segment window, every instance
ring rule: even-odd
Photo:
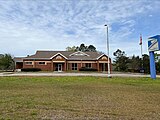
[[[76,52],[69,55],[71,56],[75,56],[73,55],[78,56],[89,56],[89,55],[83,52],[79,51],[80,52]]]
[[[85,66],[87,68],[91,68],[91,63],[86,63]]]
[[[62,57],[61,56],[57,56],[56,59],[62,59]]]
[[[102,59],[103,60],[107,60],[107,57],[103,56]]]
[[[25,62],[26,65],[32,65],[32,62]]]
[[[45,65],[45,62],[39,62],[39,65]]]
[[[72,63],[72,70],[77,70],[77,63]]]

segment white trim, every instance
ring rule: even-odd
[[[99,63],[108,63],[108,61],[99,61]]]
[[[68,63],[98,63],[95,61],[68,61]]]
[[[33,65],[33,61],[24,61],[25,65]],[[32,64],[27,64],[30,63]]]
[[[55,56],[60,55],[66,59],[69,59],[63,55],[64,54],[58,53],[56,54],[49,59],[53,59]]]
[[[33,61],[36,63],[41,62],[45,62],[47,65],[47,63],[51,63],[51,61]]]
[[[36,63],[38,63],[38,65],[47,65],[46,62],[43,61],[43,62],[41,61]],[[44,62],[44,64],[39,64],[40,62],[43,63]]]
[[[18,63],[21,62],[22,64],[23,61],[13,61],[17,63],[18,62]]]
[[[76,51],[78,52],[75,52],[69,55],[70,56],[77,55],[75,54],[80,53],[84,55],[89,56],[89,55],[81,51]]]
[[[51,60],[48,58],[26,58],[22,60],[40,60],[38,59],[43,60]]]
[[[100,55],[98,58],[97,56],[97,60],[103,56],[105,55],[105,56],[107,55],[104,54]]]
[[[71,64],[72,67],[71,68],[72,71],[77,71],[78,70],[78,63],[73,63]],[[75,67],[75,64],[76,64],[76,67]],[[73,65],[74,64],[74,65]],[[72,65],[73,65],[73,66]]]
[[[64,63],[66,61],[53,61],[53,63]]]

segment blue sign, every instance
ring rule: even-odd
[[[151,77],[152,79],[156,79],[156,71],[155,62],[154,51],[156,51],[160,50],[160,35],[158,35],[148,38],[148,49],[150,57],[150,71]]]
[[[158,35],[148,38],[149,39],[148,42],[148,50],[151,51],[156,51],[160,50],[160,35]]]

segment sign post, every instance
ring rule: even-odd
[[[160,35],[158,35],[148,38],[148,48],[150,59],[150,71],[151,77],[152,79],[156,79],[156,71],[155,62],[154,51],[156,51],[160,50]]]
[[[152,52],[149,52],[150,60],[150,71],[151,77],[152,79],[156,79],[156,71],[155,64],[154,51],[150,51]]]

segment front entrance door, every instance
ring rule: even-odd
[[[62,64],[58,64],[58,72],[62,72]]]
[[[107,63],[101,63],[101,69],[103,72],[107,71],[107,65],[108,67]]]

